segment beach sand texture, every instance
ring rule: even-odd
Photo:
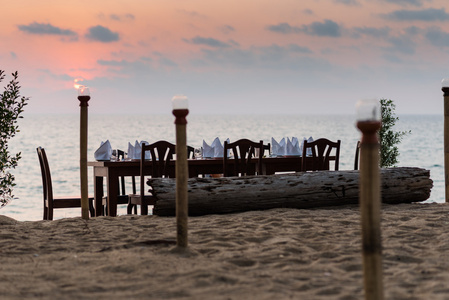
[[[2,299],[240,299],[363,299],[360,214],[357,205],[335,208],[309,209],[277,209],[222,215],[213,215],[189,218],[189,254],[173,253],[176,230],[176,218],[145,216],[98,217],[85,221],[80,218],[73,218],[49,221],[18,222],[7,217],[0,217],[1,269],[0,291]],[[449,204],[400,204],[383,206],[382,215],[383,259],[385,299],[449,299]]]

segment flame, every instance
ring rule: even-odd
[[[74,87],[75,89],[79,89],[79,88],[84,86],[78,82],[81,82],[85,80],[81,78],[77,78],[75,79],[74,80]]]

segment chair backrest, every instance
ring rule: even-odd
[[[140,194],[142,198],[144,196],[145,188],[145,182],[144,177],[147,173],[145,172],[146,166],[150,162],[145,160],[145,153],[150,150],[151,156],[151,160],[152,168],[151,177],[155,178],[164,177],[175,177],[175,172],[174,168],[169,166],[170,161],[173,159],[173,154],[175,153],[176,147],[175,145],[169,142],[165,141],[159,141],[149,145],[142,144],[141,152],[140,173]]]
[[[41,147],[36,148],[38,156],[41,170],[42,179],[43,191],[44,208],[44,212],[46,212],[45,207],[45,203],[47,200],[48,204],[48,208],[53,209],[53,196],[52,183],[50,170],[46,154],[45,149]]]
[[[268,158],[271,154],[271,143],[266,144],[268,145],[263,145],[264,151],[264,155],[266,150],[267,152],[268,150]]]
[[[258,176],[262,174],[262,160],[264,149],[263,141],[256,142],[246,139],[241,139],[232,143],[224,142],[223,165],[223,172],[224,176],[236,176],[255,175],[257,172]],[[256,154],[256,149],[258,149],[258,158],[256,166],[252,163],[251,164],[251,160]],[[234,157],[233,159],[228,158],[227,155],[229,149],[232,150]]]
[[[193,159],[194,157],[194,147],[190,146],[187,146],[187,159]]]
[[[354,166],[354,170],[358,170],[359,165],[359,161],[360,145],[360,141],[357,141],[356,149],[355,153]]]
[[[333,149],[335,149],[335,170],[338,170],[339,166],[340,145],[341,141],[333,142],[325,138],[321,138],[311,142],[304,141],[302,157],[302,171],[310,171],[325,170],[329,170],[329,163],[331,154]],[[307,150],[311,148],[312,155],[307,158]]]
[[[190,146],[187,146],[187,159],[193,159],[194,157],[194,147]],[[176,154],[176,150],[172,153],[175,154]]]

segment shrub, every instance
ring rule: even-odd
[[[395,166],[398,162],[399,151],[397,146],[405,135],[411,133],[411,131],[393,131],[393,128],[396,122],[399,118],[395,116],[395,112],[394,111],[396,107],[392,100],[386,99],[380,99],[381,108],[382,126],[379,132],[380,142],[380,167],[384,168],[389,167]]]
[[[20,88],[18,80],[18,71],[12,74],[13,79],[8,83],[1,94],[0,111],[0,208],[5,205],[13,198],[12,189],[15,185],[14,181],[15,177],[8,171],[16,167],[21,156],[20,152],[13,155],[9,153],[8,144],[10,138],[14,137],[18,131],[17,119],[23,117],[19,115],[23,112],[24,107],[29,99],[29,98],[20,96]],[[5,76],[4,71],[0,69],[0,83],[4,80]]]

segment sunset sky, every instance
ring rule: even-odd
[[[90,87],[92,97],[89,108],[90,113],[162,114],[171,112],[171,98],[177,94],[185,94],[189,99],[190,113],[303,114],[354,114],[356,100],[371,98],[389,98],[395,101],[397,114],[442,114],[443,104],[441,80],[449,75],[449,4],[447,0],[230,0],[223,1],[195,0],[80,0],[72,2],[56,0],[15,0],[2,7],[0,22],[0,68],[9,73],[18,70],[23,95],[31,97],[26,113],[79,113],[75,84],[83,84]]]

